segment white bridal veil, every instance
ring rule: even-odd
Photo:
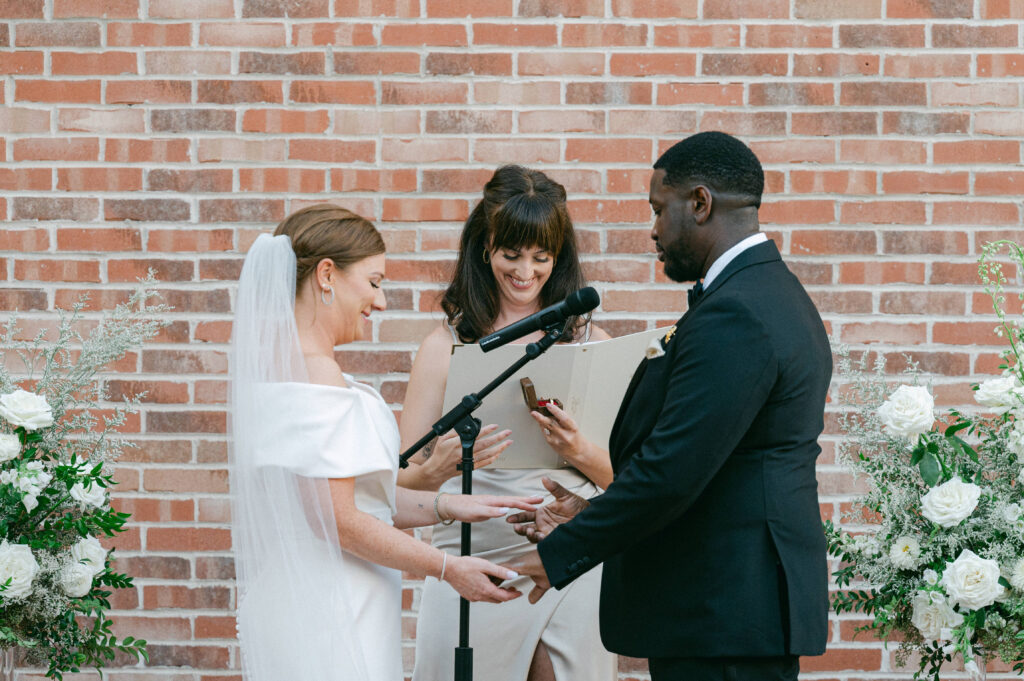
[[[288,451],[258,453],[267,424],[277,416],[259,396],[278,383],[304,383],[308,382],[294,318],[296,260],[288,236],[260,235],[245,258],[238,289],[231,353],[231,411],[229,459],[232,509],[232,529],[237,579],[238,632],[242,651],[242,670],[247,681],[369,681],[362,652],[353,633],[357,624],[353,618],[327,479],[299,475]]]

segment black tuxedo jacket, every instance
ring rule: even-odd
[[[745,250],[729,264],[679,322],[661,357],[641,362],[624,397],[609,441],[615,480],[582,514],[555,530],[537,546],[551,583],[559,589],[599,563],[605,563],[600,610],[602,640],[610,651],[637,657],[686,657],[816,655],[824,653],[827,634],[827,576],[826,551],[818,504],[815,465],[832,362],[827,335],[815,306],[770,241]]]

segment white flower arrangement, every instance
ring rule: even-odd
[[[896,662],[903,665],[914,654],[920,665],[915,677],[937,681],[943,664],[958,656],[973,679],[982,677],[986,661],[998,657],[1024,674],[1024,387],[1024,333],[1020,321],[1006,318],[1004,286],[1006,281],[996,256],[1007,248],[1019,271],[1024,267],[1024,248],[1009,241],[986,245],[978,270],[1000,321],[1001,337],[1007,341],[1002,376],[990,378],[974,388],[980,415],[951,411],[937,420],[931,391],[920,385],[902,385],[893,390],[882,359],[876,360],[873,372],[867,370],[867,354],[855,363],[844,349],[839,349],[841,373],[846,383],[841,392],[851,409],[840,416],[840,426],[847,436],[840,448],[840,459],[869,479],[869,490],[846,520],[856,525],[852,532],[825,522],[830,554],[840,559],[832,605],[837,612],[863,612],[873,618],[864,628],[882,639],[898,633],[902,639]]]
[[[114,484],[110,466],[124,447],[135,446],[116,437],[116,431],[137,408],[137,398],[131,398],[100,422],[94,414],[101,409],[109,414],[108,398],[98,372],[153,336],[169,322],[160,320],[168,308],[146,303],[153,295],[151,278],[143,282],[128,301],[107,315],[86,339],[73,331],[81,320],[84,301],[76,305],[70,314],[61,313],[56,342],[46,343],[42,332],[32,341],[21,341],[15,317],[0,332],[0,649],[21,648],[28,662],[47,664],[46,677],[60,680],[63,673],[90,666],[101,669],[121,651],[137,659],[146,657],[144,639],[114,637],[107,613],[113,590],[132,586],[132,579],[111,569],[111,558],[98,539],[123,533],[129,516],[110,507],[108,489]],[[23,373],[11,373],[19,357],[26,368]]]

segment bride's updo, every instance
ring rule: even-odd
[[[299,287],[311,274],[319,262],[326,258],[332,260],[337,268],[342,270],[359,261],[385,252],[385,244],[379,232],[370,221],[348,210],[325,202],[302,209],[285,218],[277,227],[274,234],[289,236],[296,258],[296,283]]]

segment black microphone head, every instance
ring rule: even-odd
[[[566,308],[572,315],[580,315],[595,309],[600,303],[600,297],[596,290],[592,287],[585,287],[569,295],[565,301]]]

